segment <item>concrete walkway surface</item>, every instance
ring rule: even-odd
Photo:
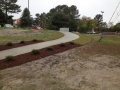
[[[34,44],[20,47],[15,48],[2,51],[0,51],[0,59],[4,59],[6,56],[10,55],[14,56],[26,53],[30,52],[34,49],[40,49],[54,45],[67,42],[74,40],[78,38],[79,38],[79,36],[70,32],[63,32],[62,30],[62,32],[64,35],[62,38],[50,41],[39,43]]]

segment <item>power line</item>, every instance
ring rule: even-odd
[[[120,23],[120,21],[116,22],[119,23]]]
[[[120,15],[120,10],[115,17],[112,22],[115,23],[115,22],[118,18]]]
[[[113,23],[120,21],[118,20],[120,16],[120,10],[117,14],[116,18],[114,19]]]
[[[116,18],[113,20],[113,23],[117,20],[120,15],[120,14],[117,14]]]
[[[115,22],[119,23],[120,21],[118,18],[116,22],[115,20]]]
[[[120,11],[119,11],[113,20],[113,23],[119,15]]]
[[[109,21],[110,22],[116,11],[120,3],[120,1],[116,8],[112,16]]]

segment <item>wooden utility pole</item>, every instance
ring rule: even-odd
[[[28,17],[28,29],[29,27],[29,15]],[[29,0],[28,1],[28,12],[29,10]]]

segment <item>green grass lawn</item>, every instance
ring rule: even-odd
[[[90,43],[92,39],[85,34],[83,34],[77,33],[78,36],[79,34],[79,38],[75,40],[73,40],[73,42],[84,45],[85,44],[89,43],[89,41]]]
[[[107,44],[120,45],[120,36],[107,36],[104,38],[103,39],[101,42],[102,43]]]
[[[44,33],[40,35],[30,36],[0,36],[0,44],[4,44],[10,41],[25,40],[31,40],[35,39],[47,41],[56,39],[60,38],[64,36],[63,34],[57,31],[49,30],[43,30],[42,32]],[[89,43],[89,42],[93,41],[97,43],[112,44],[116,45],[120,45],[120,36],[110,36],[108,35],[105,37],[99,42],[98,42],[100,38],[100,35],[98,34],[85,34],[75,33],[80,36],[79,37],[79,38],[75,40],[73,40],[73,42],[84,45],[85,44]],[[28,33],[32,33],[34,31],[30,29],[18,29],[14,28],[10,30],[27,30],[24,32]],[[1,28],[3,30],[7,28]]]
[[[88,34],[86,35],[94,40],[94,42],[106,44],[116,45],[120,45],[120,36],[111,35],[107,35],[99,42],[98,42],[100,38],[100,35],[98,34],[93,35],[95,34],[91,35],[93,34]]]
[[[49,30],[44,30],[43,29],[42,34],[33,36],[0,36],[0,44],[4,44],[10,41],[24,40],[31,40],[35,39],[39,40],[48,41],[60,38],[64,36],[65,35],[57,31]],[[30,30],[25,31],[27,34],[27,32],[31,33],[34,31]]]
[[[82,34],[78,33],[79,37],[78,39],[74,40],[75,43],[84,44],[86,44],[92,41],[96,42],[97,43],[111,44],[114,45],[120,45],[120,36],[112,36],[108,35],[103,38],[100,42],[98,42],[100,38],[100,35],[98,34]]]
[[[120,36],[111,36],[109,35],[105,36],[99,43],[100,35],[98,34],[78,34],[79,36],[79,38],[75,40],[74,41],[74,42],[79,44],[83,44],[83,45],[88,43],[92,41],[94,46],[91,47],[91,49],[89,48],[88,52],[91,53],[95,52],[96,53],[110,55],[120,57]]]

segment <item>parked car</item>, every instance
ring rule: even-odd
[[[10,24],[5,24],[4,27],[11,28],[12,28],[14,27]]]
[[[44,29],[39,26],[33,25],[32,24],[32,29],[37,30],[42,30]]]

